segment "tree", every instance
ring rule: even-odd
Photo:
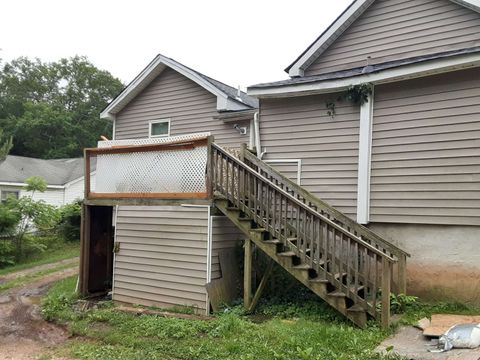
[[[3,139],[3,131],[4,130],[0,129],[0,162],[4,160],[5,160],[10,151],[13,146],[13,138],[11,135],[8,139],[4,140]]]
[[[53,158],[81,156],[83,148],[94,146],[101,135],[110,136],[112,127],[110,121],[99,118],[99,114],[109,101],[121,91],[123,84],[108,72],[97,68],[84,57],[77,56],[69,59],[62,59],[56,62],[46,63],[38,59],[32,60],[22,57],[5,64],[0,68],[0,128],[4,130],[6,135],[13,138],[12,154],[44,158]]]

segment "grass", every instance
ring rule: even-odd
[[[37,266],[51,263],[79,256],[79,243],[67,243],[59,249],[45,251],[32,258],[27,259],[22,262],[18,264],[0,269],[0,276],[7,275],[7,274],[27,269]]]
[[[319,359],[353,359],[366,360],[383,359],[380,355],[374,353],[373,349],[389,334],[373,324],[366,330],[357,329],[320,302],[309,302],[299,305],[262,306],[255,317],[246,316],[240,307],[235,307],[218,315],[210,321],[176,319],[145,315],[137,316],[116,311],[112,303],[108,302],[98,309],[92,309],[85,312],[78,312],[71,310],[76,298],[73,294],[76,278],[72,277],[58,283],[52,287],[43,303],[42,315],[47,319],[69,324],[72,334],[76,336],[59,351],[60,355],[80,359],[101,359],[108,360],[137,359],[256,359],[288,360]],[[261,317],[261,322],[254,321]]]
[[[45,270],[21,276],[6,282],[0,284],[0,294],[12,288],[23,286],[33,282],[36,280],[58,271],[64,270],[70,268],[78,266],[78,264],[62,264],[55,267]]]

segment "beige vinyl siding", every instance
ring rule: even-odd
[[[338,95],[334,94],[330,96],[313,96],[297,97],[286,99],[261,99],[260,127],[262,146],[266,151],[265,159],[302,159],[301,185],[316,195],[350,216],[354,217],[356,213],[358,159],[359,123],[359,106],[355,107],[343,102],[337,102],[336,109],[336,115],[332,119],[327,113],[326,105],[327,100],[335,99]],[[293,177],[293,168],[283,165],[288,171],[287,177]]]
[[[149,134],[149,122],[155,120],[170,119],[170,136],[210,131],[215,138],[215,142],[223,146],[238,147],[241,142],[248,142],[248,134],[242,137],[231,123],[227,124],[218,119],[212,117],[219,114],[216,110],[217,98],[212,94],[191,80],[168,67],[146,88],[135,98],[116,116],[115,127],[115,140],[125,139],[148,138]],[[248,126],[248,122],[240,123],[240,126]]]
[[[313,75],[365,66],[367,57],[371,55],[371,63],[377,63],[472,47],[480,45],[480,14],[448,0],[376,0],[364,14],[358,19],[317,59],[306,69],[305,76]]]
[[[371,184],[371,222],[389,222],[480,225],[480,69],[477,68],[423,79],[410,80],[393,84],[378,86],[375,90]]]
[[[121,206],[117,215],[116,234],[116,242],[120,244],[120,251],[115,255],[114,274],[114,300],[130,303],[166,307],[177,305],[193,306],[205,311],[206,293],[205,289],[207,265],[208,210],[204,208],[155,206],[137,207]]]
[[[217,279],[222,277],[219,261],[218,252],[222,250],[227,250],[236,251],[245,237],[243,233],[225,216],[212,216],[212,272],[211,279]]]

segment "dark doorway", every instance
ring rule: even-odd
[[[113,267],[114,227],[113,226],[113,206],[87,206],[84,210],[84,216],[83,227],[84,225],[83,249],[81,262],[84,266],[81,276],[83,278],[81,291],[86,294],[104,293],[110,291],[112,287]]]

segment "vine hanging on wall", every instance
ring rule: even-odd
[[[336,103],[345,100],[355,105],[362,105],[368,102],[368,98],[372,93],[372,85],[369,83],[362,83],[364,84],[354,85],[350,86],[347,90],[342,93],[334,100],[327,100],[325,104],[327,109],[327,113],[330,117],[334,117],[336,113]]]

